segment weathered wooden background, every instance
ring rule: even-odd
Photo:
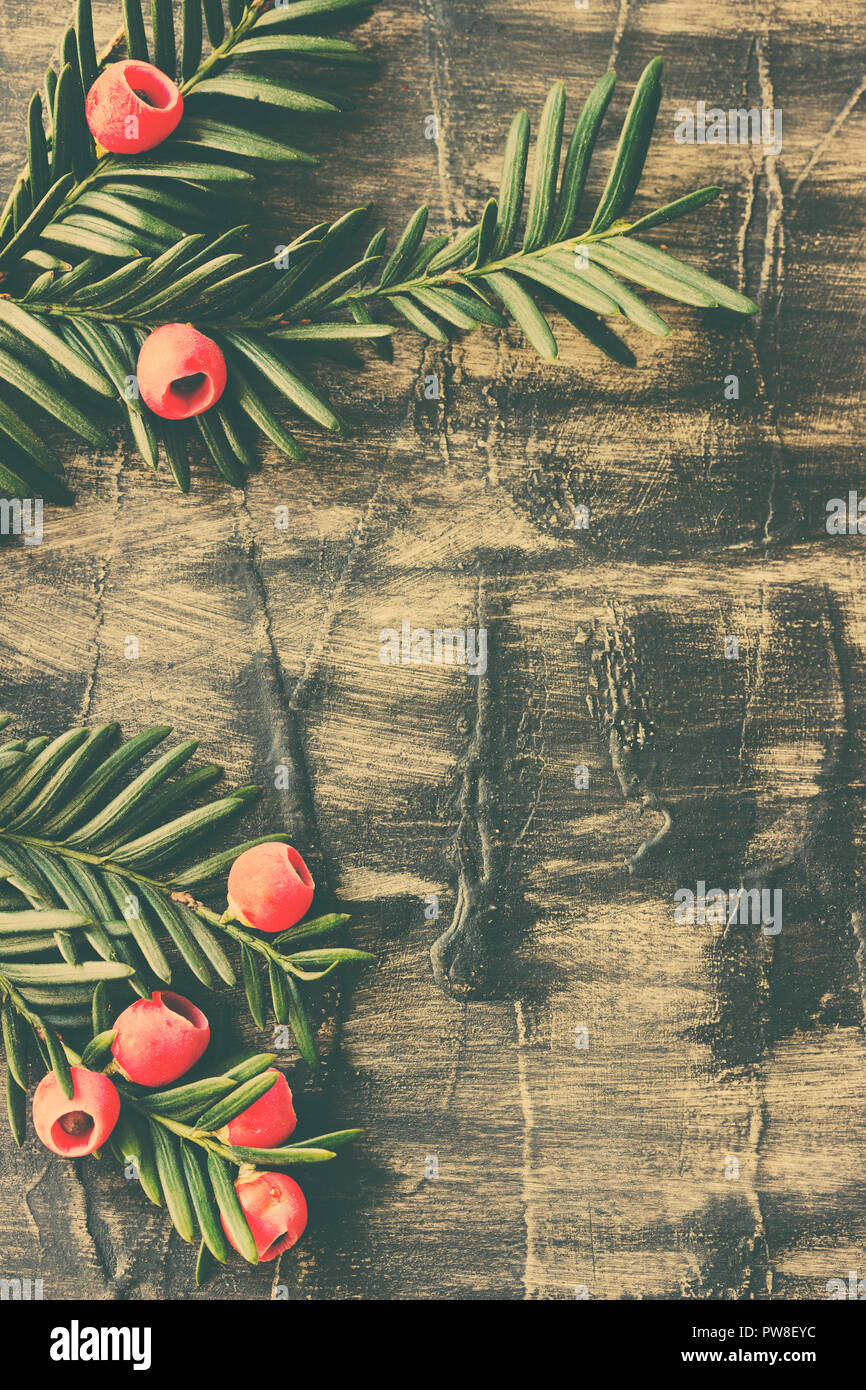
[[[425,199],[437,231],[467,225],[495,185],[504,129],[519,104],[536,116],[551,81],[565,78],[574,109],[611,60],[622,78],[613,111],[622,116],[633,81],[652,54],[665,57],[665,94],[641,198],[661,202],[709,181],[725,186],[718,205],[668,231],[667,244],[762,301],[754,325],[674,310],[671,340],[641,339],[634,371],[615,369],[565,331],[560,364],[543,367],[513,334],[478,333],[443,350],[403,333],[393,363],[334,375],[333,390],[356,430],[345,442],[317,440],[302,467],[270,457],[242,495],[200,473],[188,498],[118,449],[70,458],[78,507],[48,514],[43,545],[2,547],[0,700],[29,732],[114,717],[129,731],[166,720],[242,781],[266,784],[260,824],[313,831],[331,889],[353,907],[356,940],[378,952],[378,964],[347,985],[322,1030],[328,1065],[300,1112],[368,1130],[357,1152],[310,1181],[312,1220],[303,1244],[275,1268],[233,1265],[198,1293],[192,1255],[140,1193],[106,1164],[66,1164],[0,1137],[0,1275],[43,1277],[46,1298],[268,1298],[278,1283],[294,1298],[798,1298],[824,1296],[827,1279],[866,1269],[864,988],[866,944],[861,888],[866,650],[861,542],[824,533],[825,501],[864,485],[863,239],[866,148],[861,6],[628,0],[386,0],[357,31],[380,61],[374,76],[353,78],[358,112],[307,140],[323,157],[322,169],[261,181],[263,245],[368,198],[393,230]],[[1,173],[8,184],[22,158],[24,106],[68,20],[51,0],[3,0],[0,16]],[[674,925],[673,891],[701,880],[735,888],[743,874],[784,890],[782,935]],[[377,636],[406,617],[419,626],[487,625],[490,671],[480,683],[460,667],[383,668]],[[784,149],[675,144],[674,110],[697,103],[782,108]],[[609,736],[612,705],[626,700],[647,733],[633,786]],[[273,789],[274,766],[289,758],[297,771],[291,800]],[[103,36],[117,27],[115,0],[99,0]],[[574,504],[590,507],[589,530],[572,529]],[[274,507],[289,505],[290,532],[274,529]],[[437,374],[442,398],[425,400],[423,379]],[[428,894],[440,896],[440,921],[425,920]],[[724,399],[727,374],[740,377],[739,400]],[[438,144],[423,135],[428,114],[439,117]],[[127,634],[140,640],[139,660],[124,657]]]

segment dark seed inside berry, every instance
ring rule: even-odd
[[[134,95],[144,104],[154,109],[163,109],[170,105],[172,97],[172,92],[171,88],[151,79],[149,91],[143,85],[136,85],[136,82],[141,82],[143,76],[150,79],[150,74],[144,75],[133,74],[131,81],[127,80],[127,85]]]
[[[172,390],[176,393],[183,396],[192,396],[205,385],[207,378],[204,373],[196,373],[188,376],[176,379],[172,383]]]
[[[93,1129],[93,1118],[84,1111],[72,1111],[61,1117],[58,1123],[61,1129],[71,1137],[83,1137]]]

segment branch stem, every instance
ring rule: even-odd
[[[134,883],[144,884],[169,895],[174,891],[171,882],[156,879],[134,870],[125,865],[113,863],[110,859],[35,837],[0,831],[0,839],[5,838],[14,843],[67,857],[111,873]],[[232,919],[218,914],[193,898],[191,903],[187,900],[190,895],[184,894],[183,902],[198,916],[224,934],[241,944],[249,947],[269,963],[274,963],[290,974],[297,976],[297,972],[284,957],[265,942],[247,932]],[[0,987],[4,983],[0,976]]]
[[[591,234],[587,232],[566,239],[560,242],[543,246],[531,252],[520,250],[498,260],[483,265],[459,270],[451,267],[432,275],[422,275],[412,280],[389,285],[384,288],[377,286],[349,291],[329,305],[329,309],[356,302],[409,294],[415,290],[441,286],[450,286],[478,279],[497,272],[517,268],[521,262],[528,260],[542,260],[555,253],[573,251],[582,245],[598,242],[612,236],[620,236],[626,234],[631,224],[616,223],[603,231]]]

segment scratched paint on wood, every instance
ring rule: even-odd
[[[270,452],[242,495],[198,473],[189,498],[136,464],[120,440],[107,455],[65,449],[80,506],[48,514],[41,546],[3,545],[0,696],[28,731],[115,717],[130,731],[160,720],[191,736],[237,780],[267,786],[258,821],[308,840],[379,963],[323,1003],[324,1076],[299,1102],[324,1128],[355,1122],[367,1131],[355,1156],[308,1181],[311,1223],[303,1243],[274,1268],[228,1268],[198,1292],[191,1255],[155,1209],[105,1164],[66,1165],[0,1138],[0,1274],[41,1277],[53,1298],[348,1298],[809,1298],[861,1261],[866,1205],[855,1179],[864,1142],[863,747],[866,645],[860,540],[826,536],[824,503],[863,484],[862,226],[866,108],[856,6],[734,5],[702,11],[679,0],[603,0],[579,11],[566,0],[386,0],[358,31],[379,62],[375,77],[351,78],[359,108],[337,133],[308,132],[322,168],[261,186],[264,254],[308,223],[369,199],[393,231],[425,200],[435,230],[466,226],[496,185],[502,140],[513,109],[525,104],[535,119],[551,81],[565,79],[572,110],[611,60],[621,74],[617,117],[644,62],[662,53],[665,92],[641,196],[650,206],[712,181],[725,190],[713,209],[670,229],[667,245],[763,302],[756,324],[720,323],[676,307],[671,340],[634,342],[640,364],[622,373],[563,330],[560,362],[542,367],[510,329],[433,345],[401,333],[393,361],[328,377],[354,435],[337,443],[308,436],[309,462],[289,468]],[[22,113],[65,24],[46,0],[8,0],[0,16],[1,170],[8,181],[22,157]],[[777,938],[738,924],[718,932],[673,923],[673,892],[698,881],[783,891],[786,927]],[[459,667],[384,667],[378,635],[407,617],[418,627],[487,627],[490,665],[483,681]],[[675,111],[697,103],[781,107],[783,148],[675,143]],[[99,38],[113,32],[115,4],[98,0]],[[292,766],[290,794],[273,789],[274,765]],[[292,530],[274,529],[274,508],[290,506]],[[123,654],[128,633],[141,643],[134,670]],[[431,113],[441,138],[424,139]]]

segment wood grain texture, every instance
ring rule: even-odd
[[[862,887],[866,645],[861,539],[825,535],[825,501],[863,486],[865,348],[861,328],[866,111],[858,5],[815,8],[797,0],[698,9],[682,0],[591,0],[586,11],[562,0],[386,0],[358,30],[380,62],[375,77],[349,78],[359,109],[331,133],[305,132],[322,168],[259,184],[264,254],[308,223],[369,199],[393,230],[425,199],[436,231],[466,226],[495,186],[504,131],[516,106],[536,116],[551,81],[565,79],[572,110],[611,60],[619,69],[618,118],[644,62],[662,53],[665,93],[640,199],[645,208],[710,181],[724,186],[718,206],[670,230],[666,245],[762,301],[757,323],[721,322],[675,307],[672,339],[635,341],[638,368],[621,372],[563,330],[561,361],[543,367],[511,332],[474,334],[442,348],[401,333],[391,366],[371,358],[361,373],[326,373],[355,433],[335,442],[308,437],[310,461],[290,468],[270,453],[242,495],[198,472],[188,498],[132,460],[121,440],[110,455],[65,448],[79,506],[50,512],[41,546],[3,545],[0,700],[27,730],[55,731],[80,719],[171,723],[239,781],[266,784],[253,825],[286,829],[315,846],[328,887],[352,908],[357,938],[379,961],[323,1005],[324,1074],[298,1103],[323,1129],[350,1122],[368,1131],[356,1154],[308,1180],[312,1221],[304,1242],[275,1268],[230,1267],[197,1292],[191,1253],[108,1163],[66,1165],[0,1137],[0,1276],[42,1277],[49,1298],[326,1298],[475,1299],[807,1299],[864,1262],[866,1205],[858,1178],[864,1144],[866,935]],[[8,182],[21,160],[24,103],[61,37],[65,17],[45,0],[7,0],[0,13],[1,171]],[[738,886],[742,879],[784,891],[783,934],[675,925],[672,894],[680,886]],[[487,626],[490,668],[482,682],[457,666],[383,667],[378,633],[407,617],[417,627]],[[782,107],[783,149],[675,144],[674,111],[696,103]],[[295,771],[290,794],[274,791],[274,766],[287,760]],[[102,38],[114,28],[114,0],[98,0]],[[278,506],[291,507],[291,531],[274,529]],[[438,116],[440,141],[423,138],[426,115]],[[589,529],[573,528],[576,504],[589,506]],[[739,400],[725,400],[724,377],[739,376]],[[440,400],[424,398],[427,375],[440,378]],[[424,918],[428,894],[439,895],[439,921]],[[141,642],[137,662],[123,655],[128,634]]]

